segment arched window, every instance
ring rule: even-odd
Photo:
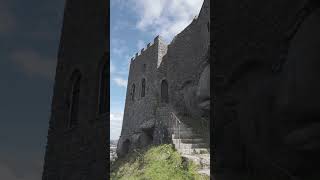
[[[68,102],[69,108],[69,117],[67,126],[70,128],[71,128],[77,125],[78,123],[79,104],[80,92],[81,74],[80,72],[76,70],[72,75],[71,78],[71,88],[69,92],[69,104]]]
[[[141,97],[144,97],[145,95],[145,80],[143,77],[141,84],[142,89],[141,90]]]
[[[99,114],[106,113],[109,111],[109,90],[108,86],[109,80],[109,65],[108,63],[104,63],[104,64],[100,70],[99,94]]]
[[[131,90],[131,100],[134,101],[134,100],[135,96],[134,98],[135,94],[135,84],[133,84]]]
[[[143,71],[145,74],[146,70],[146,64],[143,64]]]
[[[168,102],[168,98],[169,100],[168,93],[168,84],[166,80],[162,80],[161,85],[161,102],[169,103]]]

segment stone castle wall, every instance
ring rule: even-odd
[[[209,65],[209,60],[207,54],[209,50],[210,33],[208,28],[210,21],[210,10],[209,1],[205,1],[197,18],[194,19],[190,25],[177,35],[168,47],[168,51],[164,58],[167,63],[167,77],[169,85],[169,99],[170,105],[172,105],[178,116],[182,118],[186,124],[190,125],[195,131],[204,132],[208,138],[209,126],[208,121],[202,121],[196,114],[200,114],[199,109],[193,105],[189,105],[188,101],[192,101],[196,94],[191,93],[193,89],[197,89],[200,77],[205,67]],[[195,118],[191,115],[196,115]]]
[[[194,107],[187,107],[186,99],[192,99],[197,96],[193,94],[185,94],[183,85],[190,84],[193,89],[197,89],[198,84],[201,74],[208,63],[209,34],[209,1],[205,0],[199,15],[193,22],[174,38],[174,39],[168,46],[163,42],[159,36],[155,39],[155,43],[131,60],[128,82],[126,100],[121,136],[118,145],[118,155],[125,154],[128,150],[140,147],[144,147],[149,144],[162,142],[163,134],[168,128],[169,115],[167,114],[172,111],[178,114],[188,124],[194,127],[194,129],[204,133],[207,138],[209,135],[209,126],[208,122],[192,117],[193,112],[189,111]],[[161,101],[161,84],[164,79],[168,82],[168,93],[169,101],[166,103]],[[140,98],[142,77],[146,79],[146,97]],[[135,85],[135,101],[131,100],[133,82]],[[146,64],[146,73],[142,70]],[[124,142],[130,142],[129,145]]]
[[[142,49],[140,54],[136,53],[136,57],[131,60],[130,68],[129,72],[128,85],[126,97],[125,109],[123,121],[123,126],[121,134],[122,138],[119,142],[120,144],[128,138],[131,142],[135,142],[135,146],[139,146],[138,141],[138,135],[142,131],[140,127],[145,122],[154,120],[159,97],[159,93],[157,73],[157,68],[158,64],[161,59],[159,59],[160,54],[159,51],[161,49],[165,51],[166,46],[158,36],[154,40],[153,44],[148,44],[148,47],[146,49]],[[142,88],[142,79],[145,79],[145,96],[143,97],[141,96]],[[135,86],[134,99],[133,101],[132,97],[132,90],[133,85]]]

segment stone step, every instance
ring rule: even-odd
[[[181,126],[180,127],[180,129],[191,129],[191,130],[193,129],[189,126],[185,124],[181,123],[182,124],[177,124],[177,127]]]
[[[201,138],[188,138],[174,139],[173,137],[172,141],[178,142],[179,141],[182,143],[192,143],[190,144],[195,143],[205,143],[203,139]]]
[[[178,132],[173,132],[173,134],[174,134],[176,138],[180,138],[181,140],[181,137],[185,137],[185,138],[187,137],[191,138],[195,137],[195,134],[193,132],[187,131],[182,131]]]
[[[175,134],[178,134],[179,132],[182,133],[193,133],[192,129],[190,128],[181,128],[180,130],[176,128],[174,129],[173,129]]]
[[[196,164],[200,166],[200,169],[209,168],[210,166],[210,154],[203,154],[197,155],[199,154],[194,155],[186,154],[182,154],[182,157],[188,159],[186,160],[192,161]]]
[[[197,154],[202,154],[200,153],[204,154],[202,153],[206,154],[208,153],[208,149],[206,148],[184,148],[180,147],[180,149],[178,145],[175,145],[176,148],[178,152],[180,152],[182,154],[186,154],[190,155]]]
[[[176,122],[171,122],[172,128],[173,128],[178,130],[180,125],[180,130],[185,129],[192,130],[192,128],[186,125],[182,124],[179,124],[181,125],[174,123]]]
[[[179,145],[179,140],[178,142],[174,143],[175,144],[180,146],[178,147],[181,148],[185,149],[190,148],[206,148],[209,146],[205,143],[182,143],[181,141]]]
[[[184,139],[199,138],[201,138],[201,136],[197,134],[189,133],[180,133],[180,137],[179,138],[179,134],[172,134],[172,139],[179,139],[177,138]]]
[[[178,133],[173,132],[174,137],[177,139],[186,139],[198,137],[200,136],[197,136],[191,132],[187,132],[183,131]]]

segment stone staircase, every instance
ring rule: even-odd
[[[200,167],[199,172],[200,174],[204,174],[210,176],[210,149],[208,144],[206,144],[199,134],[193,132],[191,128],[179,121],[177,117],[173,114],[172,113],[173,118],[175,118],[174,124],[170,127],[172,127],[171,131],[172,133],[172,141],[174,145],[178,152],[180,152],[183,158],[187,159],[192,161]]]

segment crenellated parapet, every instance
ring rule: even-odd
[[[158,36],[155,37],[153,41],[154,42],[149,42],[146,47],[142,48],[139,52],[135,53],[134,57],[131,58],[131,61],[133,61],[137,58],[145,53],[148,49],[153,47],[154,45],[159,43],[160,41],[163,42],[162,38],[158,35]]]

